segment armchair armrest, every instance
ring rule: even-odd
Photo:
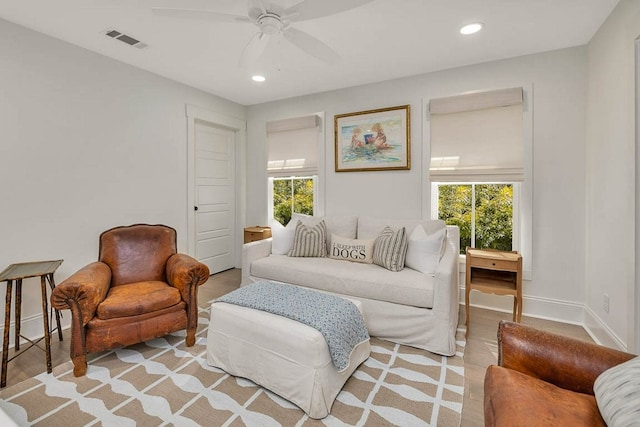
[[[593,395],[593,384],[598,375],[607,369],[631,359],[634,355],[617,350],[540,330],[520,324],[505,321],[501,321],[498,328],[498,348],[499,352],[498,365],[518,371],[568,390]]]
[[[93,262],[78,271],[58,285],[54,289],[51,296],[51,303],[54,308],[59,310],[68,309],[72,311],[72,316],[80,315],[79,325],[84,326],[94,317],[97,307],[105,298],[109,289],[111,280],[111,271],[107,264],[100,262]]]
[[[187,330],[186,345],[189,347],[195,345],[195,333],[198,322],[198,309],[197,302],[198,286],[202,285],[209,279],[210,271],[206,265],[187,255],[183,254],[174,254],[167,260],[166,269],[167,282],[179,290],[182,298],[187,306]]]
[[[243,286],[250,283],[249,277],[251,274],[250,268],[253,261],[269,256],[271,254],[273,237],[261,240],[244,244],[242,250],[242,275],[241,286]]]
[[[191,293],[189,288],[193,285],[194,289],[203,284],[209,279],[210,273],[209,269],[206,265],[187,255],[178,253],[173,255],[167,260],[166,269],[167,282],[179,290],[184,301],[189,302]]]
[[[85,334],[84,329],[86,325],[95,315],[97,307],[105,298],[110,287],[112,272],[108,265],[102,262],[95,262],[86,266],[55,287],[50,298],[52,306],[58,310],[67,309],[71,310],[71,333],[70,354],[74,364],[74,376],[83,376],[87,370],[85,344]]]

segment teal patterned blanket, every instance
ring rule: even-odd
[[[217,299],[215,302],[224,302],[268,312],[294,320],[317,329],[325,337],[334,364],[338,371],[344,371],[348,366],[351,353],[355,346],[369,339],[369,335],[362,316],[355,304],[343,298],[291,285],[269,281],[261,281],[238,289]]]

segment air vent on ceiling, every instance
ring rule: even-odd
[[[109,29],[105,31],[106,35],[110,37],[118,40],[131,46],[141,49],[146,48],[148,45],[138,40],[137,39],[114,29]]]

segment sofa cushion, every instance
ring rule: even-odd
[[[628,426],[633,425],[640,420],[640,357],[636,357],[626,362],[608,369],[598,376],[594,384],[594,392],[599,409],[607,425],[614,426]]]
[[[485,425],[500,426],[606,426],[599,412],[594,396],[567,390],[517,371],[493,365],[486,370],[484,386],[485,400]]]
[[[391,271],[396,272],[401,271],[404,267],[407,248],[407,240],[406,229],[403,227],[394,231],[389,227],[385,227],[379,236],[375,239],[374,247],[373,262]]]
[[[426,275],[414,270],[407,268],[399,272],[392,272],[374,264],[343,262],[329,258],[292,258],[281,255],[271,255],[252,262],[251,267],[251,276],[299,285],[344,295],[377,300],[424,308],[433,308],[434,288],[436,281],[434,275]]]
[[[334,259],[365,263],[369,264],[373,262],[372,256],[373,258],[374,239],[352,239],[346,238],[333,234],[331,238],[331,248],[329,253],[329,257]]]
[[[335,234],[346,238],[355,239],[356,237],[358,218],[357,216],[334,216],[316,217],[297,213],[293,213],[290,221],[300,220],[305,226],[314,226],[322,220],[325,221],[327,241],[327,251],[330,251],[331,245],[331,235]]]
[[[298,221],[296,226],[295,231],[292,249],[288,253],[288,257],[326,257],[327,253],[326,248],[326,229],[324,221],[321,221],[314,226],[305,226],[302,222]]]
[[[395,230],[404,226],[409,237],[417,225],[422,225],[427,234],[431,234],[440,229],[445,228],[446,224],[440,220],[414,220],[392,219],[384,219],[365,216],[360,216],[357,220],[357,239],[374,239],[379,236],[383,229],[388,226]]]
[[[430,234],[426,233],[422,225],[418,225],[411,234],[408,241],[408,245],[405,263],[407,267],[412,268],[426,274],[430,274],[435,273],[444,248],[444,241],[446,233],[446,229],[440,229],[434,233]]]

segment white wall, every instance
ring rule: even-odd
[[[589,75],[587,121],[587,170],[586,273],[587,304],[590,310],[587,320],[588,327],[600,337],[613,335],[616,342],[631,351],[640,352],[638,333],[634,328],[635,298],[634,276],[636,272],[635,265],[634,231],[636,226],[634,205],[637,195],[635,185],[635,120],[634,41],[640,34],[640,2],[633,0],[622,0],[590,42],[588,52],[588,71]],[[608,313],[603,310],[603,297],[605,293],[610,297],[610,309]]]
[[[65,259],[54,278],[59,282],[84,265],[97,259],[98,237],[101,232],[113,226],[137,223],[164,223],[177,229],[179,250],[187,250],[187,127],[185,103],[245,120],[245,107],[127,65],[10,23],[0,19],[0,242],[0,270],[11,263],[60,258]],[[26,334],[42,334],[39,282],[33,278],[24,281],[23,326]],[[5,286],[0,284],[0,295],[4,298]],[[0,322],[4,317],[4,309],[0,309]]]
[[[248,138],[247,215],[247,223],[263,224],[267,220],[266,193],[265,122],[322,111],[326,113],[325,132],[325,163],[322,176],[326,184],[326,215],[347,213],[366,214],[384,217],[429,218],[429,184],[427,180],[428,167],[423,162],[423,153],[429,154],[423,132],[422,100],[466,91],[528,85],[533,86],[533,280],[524,283],[524,313],[582,323],[585,298],[584,276],[585,214],[585,112],[587,79],[585,46],[476,65],[253,106],[248,107]],[[334,173],[334,114],[411,104],[411,171],[402,171]],[[505,297],[475,298],[471,303],[484,304],[499,301],[498,306],[510,309],[513,302]]]
[[[0,202],[0,268],[14,262],[61,258],[66,259],[55,276],[59,282],[81,266],[96,259],[98,234],[111,226],[141,222],[170,224],[178,230],[180,250],[186,250],[187,197],[186,192],[186,123],[184,107],[187,103],[248,121],[246,224],[266,223],[265,122],[324,111],[324,151],[321,164],[326,214],[356,213],[390,217],[429,217],[429,188],[424,160],[429,154],[423,134],[422,100],[472,90],[523,85],[533,86],[534,117],[533,122],[533,280],[524,284],[525,313],[584,324],[603,342],[638,351],[640,344],[633,322],[635,313],[634,262],[635,198],[634,173],[634,68],[633,41],[640,33],[640,4],[633,0],[622,0],[588,46],[465,67],[270,103],[247,108],[0,20]],[[333,117],[337,114],[404,104],[412,105],[411,147],[412,167],[410,171],[334,173]],[[36,280],[25,281],[23,316],[39,331],[40,298]],[[602,308],[602,293],[609,293],[611,309],[607,314]],[[476,304],[493,304],[497,297],[476,298]],[[498,299],[497,306],[510,309],[510,300]]]

